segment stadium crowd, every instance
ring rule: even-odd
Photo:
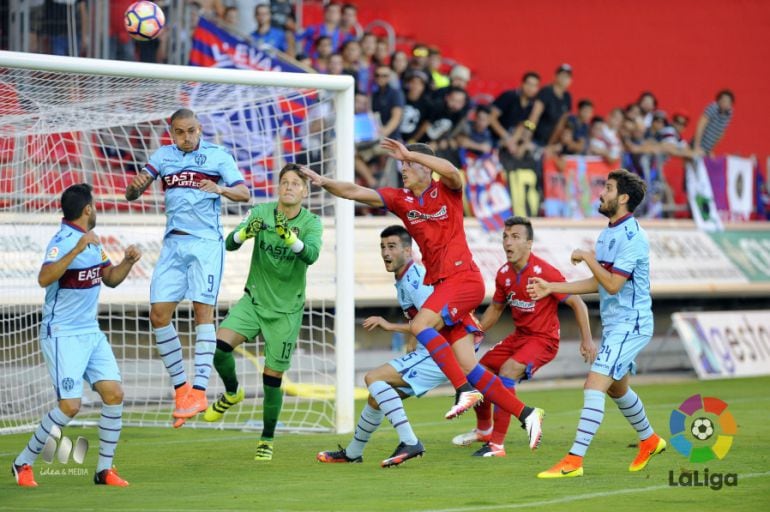
[[[495,98],[484,93],[471,98],[467,88],[473,77],[470,68],[445,58],[439,48],[421,43],[398,43],[394,49],[386,37],[362,30],[355,4],[331,2],[324,4],[322,22],[301,27],[295,21],[294,3],[288,0],[260,1],[251,13],[242,12],[229,0],[199,0],[190,2],[196,15],[216,18],[226,27],[243,26],[244,19],[253,20],[250,36],[257,44],[270,46],[319,73],[353,76],[356,84],[356,176],[359,183],[368,187],[398,185],[401,179],[398,170],[386,158],[379,144],[384,137],[429,144],[438,154],[462,168],[469,153],[474,158],[494,156],[507,171],[519,168],[542,169],[543,158],[553,158],[558,169],[565,167],[564,157],[575,155],[596,155],[614,166],[626,168],[645,178],[658,202],[644,214],[655,217],[671,215],[674,211],[672,187],[683,188],[685,183],[669,183],[662,166],[671,157],[688,158],[711,154],[732,119],[735,96],[729,89],[721,90],[697,118],[682,110],[659,104],[653,91],[629,92],[629,103],[598,113],[591,98],[574,99],[570,91],[573,80],[573,68],[564,62],[549,78],[530,71],[523,74],[519,87],[502,92]],[[86,31],[76,30],[76,37],[67,37],[67,13],[75,14],[79,27],[86,15],[84,1],[38,0],[31,9],[32,22],[48,20],[31,33],[33,51],[68,55],[73,40],[77,48],[88,44]],[[109,57],[119,59],[165,62],[168,35],[140,44],[130,39],[123,28],[122,13],[133,0],[110,0]],[[687,141],[682,134],[691,122],[697,122],[693,137]],[[170,2],[157,1],[165,9],[171,8]]]

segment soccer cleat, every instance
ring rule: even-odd
[[[194,388],[189,391],[189,393],[176,403],[176,408],[172,415],[175,418],[190,418],[207,409],[208,404],[204,390],[194,389]]]
[[[470,391],[464,391],[457,394],[456,402],[445,415],[445,419],[453,419],[459,416],[479,403],[483,400],[483,395],[475,389]]]
[[[12,472],[18,485],[22,487],[34,487],[38,486],[37,482],[34,479],[34,473],[31,465],[25,464],[18,466],[12,462],[11,466]]]
[[[647,464],[653,455],[659,454],[665,450],[667,446],[666,441],[654,433],[651,437],[639,443],[639,452],[629,467],[629,471],[634,472],[642,470]]]
[[[257,446],[255,457],[255,460],[260,461],[271,461],[273,454],[273,442],[265,440],[260,440]]]
[[[469,446],[476,442],[481,442],[485,443],[490,441],[491,437],[491,429],[487,434],[475,428],[470,432],[466,433],[455,436],[452,440],[452,443],[457,446]]]
[[[522,426],[526,431],[529,438],[529,446],[531,450],[537,449],[541,442],[542,438],[542,424],[545,413],[544,409],[534,408],[530,414],[526,417]]]
[[[212,422],[220,420],[230,407],[242,401],[245,397],[245,391],[242,387],[234,394],[226,393],[222,393],[216,402],[210,405],[206,410],[204,414],[203,419],[208,422]]]
[[[505,457],[506,455],[504,448],[504,446],[489,442],[487,442],[480,448],[472,454],[472,456],[487,457]]]
[[[391,457],[382,461],[381,467],[385,468],[399,465],[403,463],[407,460],[416,457],[421,457],[425,451],[424,447],[419,440],[415,445],[407,445],[403,442],[399,444],[391,456]]]
[[[345,449],[338,445],[339,449],[338,451],[330,451],[320,452],[316,455],[316,459],[320,462],[325,463],[362,463],[363,461],[362,456],[351,458],[347,456]]]
[[[583,476],[582,457],[575,455],[569,454],[551,468],[538,474],[537,477],[543,479],[566,478],[578,477]]]
[[[94,478],[94,483],[98,485],[116,486],[121,487],[125,487],[129,486],[129,483],[118,475],[114,468],[108,469],[95,473]]]

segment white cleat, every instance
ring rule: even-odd
[[[476,442],[482,442],[487,443],[491,438],[491,429],[488,433],[484,433],[475,428],[470,432],[460,434],[456,436],[452,439],[452,444],[459,446],[469,446]]]
[[[530,415],[525,418],[523,427],[526,431],[529,438],[529,446],[532,451],[536,450],[541,443],[542,435],[542,424],[545,413],[544,409],[536,408],[530,413]]]
[[[453,419],[459,416],[479,403],[483,400],[483,396],[478,390],[473,390],[469,391],[464,391],[459,394],[455,403],[445,415],[445,419]]]

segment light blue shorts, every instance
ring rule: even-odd
[[[164,240],[162,249],[152,277],[150,288],[150,303],[167,302],[180,302],[186,298],[204,304],[215,305],[222,277],[224,258],[224,242],[203,239],[190,235],[178,235],[170,234]]]
[[[57,400],[66,399],[81,398],[83,391],[83,380],[87,381],[91,386],[100,381],[121,381],[121,377],[115,357],[106,337],[102,332],[73,336],[45,337],[41,338],[41,347],[57,396]]]
[[[388,364],[392,366],[402,377],[405,382],[409,384],[409,387],[396,388],[407,396],[415,396],[419,397],[431,390],[447,382],[446,376],[439,368],[426,350],[420,346],[417,350],[408,353],[400,357],[392,359]]]
[[[602,341],[596,359],[592,365],[591,371],[608,376],[615,380],[621,380],[629,371],[635,374],[635,360],[640,351],[651,341],[651,335],[642,335],[629,331],[603,332]]]

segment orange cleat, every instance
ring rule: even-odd
[[[537,477],[544,479],[565,478],[578,477],[583,476],[582,457],[569,454],[551,468],[538,474]]]
[[[114,468],[108,469],[95,473],[94,478],[94,483],[98,485],[116,486],[121,487],[125,487],[129,486],[129,483],[118,475]]]
[[[634,472],[642,470],[653,456],[664,451],[667,446],[667,442],[656,434],[653,434],[651,437],[639,443],[639,452],[629,467],[629,471]]]
[[[205,390],[200,390],[192,388],[181,400],[176,401],[176,408],[172,415],[175,418],[190,418],[201,412],[205,411],[208,407],[208,404]]]
[[[34,473],[31,465],[25,464],[18,466],[12,463],[11,468],[14,476],[18,485],[22,487],[37,487],[38,485],[34,478]]]

